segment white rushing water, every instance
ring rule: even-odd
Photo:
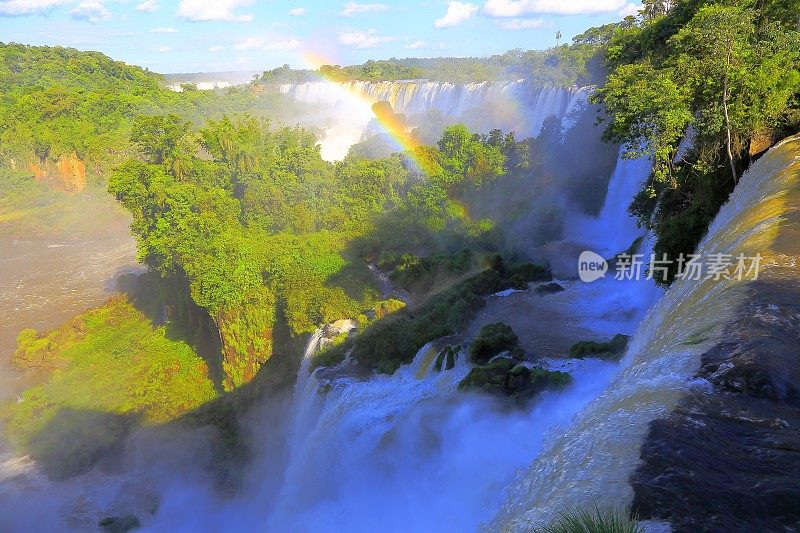
[[[492,398],[456,392],[457,385],[470,369],[463,353],[452,370],[439,373],[430,369],[433,353],[428,345],[417,354],[413,363],[402,367],[392,376],[322,378],[315,373],[309,376],[307,363],[300,371],[295,395],[289,458],[279,496],[273,501],[267,522],[275,532],[290,527],[296,531],[473,531],[493,518],[503,503],[504,490],[518,471],[534,462],[541,450],[548,450],[554,437],[570,429],[576,416],[605,391],[623,366],[617,363],[598,361],[549,360],[550,367],[572,373],[575,382],[564,391],[544,393],[528,410],[508,409]],[[586,316],[585,324],[596,323],[601,334],[632,330],[660,293],[650,281],[617,282],[610,278],[593,284],[571,283],[559,299],[574,302],[570,307],[577,316]],[[649,170],[649,165],[638,161],[613,175],[607,200],[627,206],[634,191]],[[620,234],[606,232],[612,225],[607,219],[619,206],[608,205],[599,218],[585,220],[581,230],[595,246],[616,246],[605,241],[620,238]],[[637,233],[634,221],[626,217],[623,229],[625,235]],[[319,338],[310,341],[306,356],[311,356]]]
[[[563,393],[547,393],[528,411],[509,410],[488,397],[455,393],[456,385],[470,370],[463,353],[452,370],[439,373],[424,367],[430,361],[426,345],[411,364],[404,366],[393,376],[377,376],[364,381],[342,377],[314,391],[318,414],[291,443],[292,452],[283,485],[267,523],[272,531],[414,531],[469,531],[482,521],[490,519],[501,502],[502,488],[511,480],[516,470],[526,465],[541,446],[546,428],[565,423],[592,397],[599,393],[614,373],[616,365],[599,361],[572,362],[561,367],[575,375],[575,384]],[[308,398],[299,397],[296,401],[302,404]]]
[[[341,83],[323,81],[281,85],[278,90],[296,101],[320,106],[339,117],[326,131],[321,145],[324,159],[335,160],[343,158],[350,147],[361,139],[374,115],[370,106],[378,102],[388,102],[396,113],[402,113],[409,117],[435,111],[447,118],[462,119],[472,114],[491,115],[487,120],[493,128],[516,132],[520,138],[538,135],[546,118],[553,116],[566,121],[566,128],[573,123],[568,113],[585,100],[590,88],[536,87],[522,80],[509,82],[488,82],[465,84],[440,83],[419,81],[365,82],[358,81]]]
[[[641,189],[650,172],[651,161],[646,158],[631,160],[622,158],[623,149],[621,148],[615,169],[609,183],[604,206],[597,217],[576,213],[565,218],[565,239],[572,242],[579,243],[606,258],[627,250],[636,239],[644,236],[645,231],[637,227],[636,220],[627,210],[635,194]]]

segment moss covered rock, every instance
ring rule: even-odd
[[[438,353],[434,365],[434,369],[438,372],[451,369],[455,366],[455,362],[462,349],[461,345],[454,346],[448,345]]]
[[[470,347],[470,359],[473,364],[485,364],[494,356],[505,351],[511,351],[518,346],[519,340],[511,327],[503,323],[493,323],[482,327],[478,335]]]
[[[582,359],[585,358],[598,358],[606,360],[618,360],[624,353],[627,347],[629,339],[628,335],[616,334],[609,342],[581,341],[575,344],[570,348],[569,355],[572,358]]]
[[[541,368],[529,368],[516,362],[509,358],[504,357],[496,359],[489,364],[473,368],[467,376],[459,384],[458,389],[462,391],[478,391],[500,396],[518,403],[525,403],[544,390],[562,388],[571,382],[571,376],[567,373],[556,371],[551,371]]]

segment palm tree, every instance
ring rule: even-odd
[[[645,20],[651,20],[660,16],[666,15],[673,6],[673,0],[643,0],[643,6],[642,13]]]

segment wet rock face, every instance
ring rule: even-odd
[[[551,282],[540,285],[535,288],[535,292],[540,295],[551,294],[561,292],[565,290],[563,286],[555,282]]]
[[[631,479],[635,494],[633,508],[643,518],[668,519],[676,531],[800,531],[800,320],[800,289],[795,282],[774,280],[754,283],[749,287],[750,296],[737,313],[737,318],[728,326],[725,340],[705,353],[697,376],[710,382],[709,393],[696,392],[683,399],[676,410],[667,417],[654,421],[641,450],[642,463]]]
[[[453,345],[448,345],[440,351],[437,355],[434,366],[434,369],[438,372],[450,370],[455,366],[456,359],[463,349],[462,345],[451,346]]]
[[[126,533],[140,528],[141,526],[139,521],[134,515],[127,515],[123,516],[118,516],[108,517],[100,520],[98,523],[100,530],[109,533]]]

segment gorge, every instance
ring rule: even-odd
[[[282,19],[275,4],[256,2],[214,7],[106,4],[84,21],[85,6],[50,5],[40,23],[50,31],[60,16],[99,29],[131,19],[130,42],[158,41],[144,69],[90,50],[0,43],[0,311],[7,319],[0,328],[0,531],[174,531],[361,532],[452,531],[612,533],[787,531],[800,530],[800,309],[796,298],[800,249],[800,31],[797,0],[644,0],[641,5],[592,14],[597,25],[579,34],[562,26],[549,49],[496,51],[494,42],[534,37],[575,15],[529,2],[450,3],[423,39],[401,4],[344,4],[342,12],[296,6]],[[161,75],[149,68],[189,58],[201,41],[207,73]],[[0,0],[0,29],[9,16],[27,24],[32,15],[6,5]],[[219,72],[264,63],[277,65],[263,71]],[[418,57],[448,45],[456,57]],[[163,17],[159,26],[140,24],[143,17]],[[164,71],[193,69],[184,61]],[[413,16],[435,9],[423,2]],[[478,40],[481,57],[467,55]]]

